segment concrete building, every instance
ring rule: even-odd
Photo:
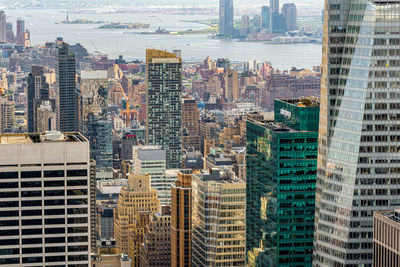
[[[286,20],[286,27],[287,31],[292,31],[297,29],[297,14],[296,5],[293,3],[286,3],[282,5],[282,13]]]
[[[3,132],[10,131],[15,125],[15,103],[5,98],[0,95],[0,133],[5,133]]]
[[[72,131],[79,131],[81,126],[80,124],[81,120],[80,95],[80,90],[76,86],[75,55],[69,51],[69,45],[63,41],[61,44],[57,49],[56,56],[56,81],[58,93],[58,124],[58,129],[65,132]]]
[[[192,190],[191,186],[192,178],[192,170],[182,170],[178,172],[178,179],[171,188],[171,262],[171,267],[186,267],[191,266],[192,262]]]
[[[32,66],[31,72],[28,76],[27,101],[28,106],[27,111],[28,118],[27,122],[28,126],[28,132],[30,133],[39,132],[37,128],[37,121],[36,123],[37,116],[36,112],[39,107],[42,103],[42,101],[49,101],[49,85],[46,80],[43,67],[39,66]]]
[[[116,245],[120,252],[121,253],[129,254],[130,249],[129,245],[130,233],[136,231],[137,226],[135,222],[140,219],[140,213],[145,212],[149,212],[153,213],[159,211],[159,201],[157,195],[157,191],[150,186],[150,175],[146,174],[129,174],[129,183],[128,187],[124,187],[121,189],[116,210],[114,210],[114,236],[116,241]],[[130,255],[133,259],[134,262],[139,263],[139,254],[136,255]]]
[[[161,204],[170,204],[171,200],[171,186],[176,180],[167,179],[166,174],[166,151],[161,149],[161,147],[157,146],[133,146],[132,150],[133,160],[133,174],[149,174],[151,178],[151,187],[157,190],[159,199]]]
[[[140,267],[171,266],[171,241],[170,243],[171,230],[170,232],[171,227],[170,223],[171,219],[171,206],[161,206],[160,212],[155,213],[150,216],[150,220],[145,231],[143,243],[141,245],[141,256]]]
[[[374,215],[373,234],[373,246],[374,250],[373,255],[373,266],[377,267],[396,266],[400,266],[400,209],[396,209],[395,211],[375,211],[373,217]]]
[[[0,135],[0,175],[2,183],[0,191],[1,206],[0,211],[1,217],[0,222],[2,234],[0,244],[1,251],[5,252],[0,257],[0,261],[7,266],[31,266],[68,265],[89,266],[93,242],[96,237],[92,232],[95,227],[92,222],[93,214],[94,189],[92,185],[95,177],[91,171],[92,165],[89,159],[89,143],[80,133],[72,133],[48,132],[44,134],[20,134]]]
[[[218,169],[213,169],[208,173],[194,173],[192,176],[192,226],[193,230],[192,237],[192,266],[245,266],[246,258],[245,246],[246,240],[246,182],[236,178],[233,172],[222,172]]]
[[[224,88],[225,92],[224,97],[230,102],[237,101],[240,97],[239,85],[238,72],[235,70],[229,68],[229,69],[226,70],[224,79],[225,83]]]
[[[57,117],[56,113],[53,109],[54,104],[53,106],[50,101],[44,101],[39,105],[41,106],[36,107],[35,117],[34,124],[34,132],[41,133],[48,131],[55,131],[56,129],[56,125]]]
[[[400,36],[395,29],[400,28],[400,6],[398,1],[371,0],[358,2],[357,7],[345,0],[330,0],[325,2],[324,31],[322,64],[318,167],[317,176],[314,254],[313,266],[373,266],[373,260],[373,211],[390,210],[400,206],[400,159],[395,144],[400,133],[397,116],[399,108],[400,96],[395,88],[400,76],[397,65],[398,60],[394,55],[400,54],[400,48],[396,41]],[[344,51],[341,40],[349,35],[343,29],[356,29],[351,37],[358,41],[348,45]],[[357,52],[362,50],[371,52],[364,55]],[[365,66],[364,62],[375,62]],[[347,54],[347,51],[358,51],[353,53]],[[356,63],[348,65],[344,62]],[[354,237],[361,233],[359,238]]]
[[[4,11],[0,11],[0,43],[6,43],[7,41],[7,27],[6,16]]]
[[[200,113],[198,107],[198,103],[195,99],[189,98],[184,98],[182,106],[182,125],[183,135],[182,137],[183,149],[188,150],[192,149],[194,150],[201,151],[201,138],[199,135],[199,129]]]
[[[96,254],[92,258],[91,267],[131,267],[132,261],[126,254],[121,254],[116,246],[115,240],[101,240],[100,245]]]
[[[25,34],[24,36],[25,30],[25,21],[19,18],[17,20],[17,30],[16,35],[17,39],[16,40],[16,44],[20,46],[24,46],[25,42]]]
[[[181,155],[182,157],[182,123],[181,119],[182,115],[182,58],[178,55],[160,50],[148,49],[146,52],[146,75],[147,89],[146,100],[147,118],[146,122],[147,132],[147,145],[159,145],[166,151],[167,161],[167,169],[179,169],[182,164]]]
[[[233,36],[234,28],[234,1],[232,0],[220,0],[219,3],[219,34],[222,36],[228,37],[232,37]]]

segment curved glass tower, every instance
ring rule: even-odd
[[[400,205],[400,123],[400,0],[325,0],[325,14],[322,69],[323,73],[321,87],[319,141],[314,252],[313,266],[334,266],[338,267],[363,266],[372,266],[372,214],[374,210],[391,210]]]

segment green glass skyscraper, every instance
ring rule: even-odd
[[[146,106],[147,110],[146,131],[147,144],[160,146],[166,151],[167,165],[167,169],[180,169],[182,164],[182,117],[182,60],[178,53],[175,54],[160,50],[148,49],[146,52],[146,75],[147,83]]]
[[[246,242],[247,262],[248,266],[312,266],[314,226],[315,196],[317,161],[319,101],[312,97],[301,99],[275,100],[275,121],[265,121],[254,115],[249,117],[247,123],[247,177]]]

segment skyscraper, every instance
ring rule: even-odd
[[[221,36],[232,37],[234,28],[234,13],[233,0],[220,0],[219,5],[219,33]]]
[[[25,21],[19,18],[17,20],[17,33],[16,31],[17,37],[16,44],[19,45],[24,46],[25,42]]]
[[[182,105],[182,58],[175,54],[160,50],[148,49],[146,52],[146,73],[147,89],[146,100],[147,118],[146,122],[147,136],[147,143],[150,145],[159,145],[166,151],[167,161],[167,169],[180,169],[182,162],[182,131],[181,127]]]
[[[42,101],[49,101],[49,85],[46,81],[45,75],[44,74],[43,67],[39,66],[32,66],[31,72],[28,77],[27,99],[28,107],[28,122],[27,120],[28,128],[29,133],[37,132],[37,127],[35,127],[36,123],[36,111],[38,107],[42,104]]]
[[[318,102],[313,98],[275,100],[275,121],[267,122],[257,116],[253,116],[247,120],[247,153],[246,157],[247,177],[247,206],[246,210],[247,236],[247,262],[249,266],[306,266],[311,267],[314,227],[315,195],[315,187],[317,164],[317,148],[319,108]]]
[[[372,266],[372,242],[373,210],[392,210],[400,205],[400,161],[397,143],[400,131],[398,120],[400,95],[398,89],[400,74],[397,66],[400,62],[395,55],[400,55],[398,27],[400,27],[400,7],[398,1],[365,0],[359,1],[326,1],[325,13],[321,87],[321,98],[318,165],[317,179],[314,254],[314,266]],[[344,49],[343,43],[349,44]]]
[[[13,266],[32,265],[39,266],[58,265],[89,266],[91,249],[93,239],[92,230],[97,228],[91,223],[93,218],[93,193],[92,181],[96,179],[91,172],[91,163],[89,159],[89,143],[80,133],[70,133],[50,132],[45,134],[0,135],[0,165],[3,166],[0,171],[1,184],[0,195],[0,227],[1,231],[0,252],[0,262],[5,266]]]
[[[208,173],[194,173],[192,176],[192,226],[193,230],[192,237],[192,266],[196,267],[221,266],[245,266],[246,218],[246,182],[236,178],[234,173],[230,171],[222,172],[218,169],[213,169]]]
[[[192,178],[192,170],[181,170],[178,174],[178,178],[174,185],[171,188],[171,267],[187,267],[191,266],[192,260],[191,256],[192,250],[192,190],[191,186]]]
[[[15,103],[0,95],[0,133],[3,133],[12,129],[15,125]]]
[[[268,6],[262,6],[261,16],[262,18],[262,27],[267,29],[268,27],[269,29],[270,21],[270,7]]]
[[[297,30],[297,14],[296,5],[293,3],[286,3],[282,5],[282,13],[286,20],[286,27],[287,31]]]
[[[4,11],[0,11],[0,43],[4,43],[7,42],[7,27],[6,16]]]
[[[270,12],[273,13],[279,13],[279,0],[270,0]]]
[[[64,132],[75,131],[80,131],[80,90],[77,89],[76,84],[75,58],[74,54],[69,51],[69,45],[62,41],[60,45],[57,49],[56,56],[56,78],[58,98],[58,129]]]

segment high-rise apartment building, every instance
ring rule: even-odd
[[[230,102],[238,100],[240,96],[239,87],[239,83],[238,72],[235,70],[231,69],[227,69],[225,73],[225,80],[224,78],[225,84],[224,88],[225,90],[225,98]]]
[[[0,226],[1,231],[0,244],[0,262],[6,266],[89,266],[90,256],[93,240],[96,236],[92,234],[92,228],[97,229],[92,223],[93,213],[93,185],[95,177],[91,171],[91,163],[89,159],[89,143],[80,133],[71,133],[49,132],[45,134],[18,134],[0,135],[0,176],[1,180],[0,193]]]
[[[192,237],[192,266],[245,266],[246,228],[246,183],[236,177],[232,171],[222,172],[218,169],[213,169],[208,173],[194,173],[192,176],[192,226],[193,230]]]
[[[157,190],[159,199],[161,204],[170,204],[171,200],[171,185],[176,181],[173,179],[167,178],[166,173],[166,151],[162,149],[158,146],[133,146],[132,150],[133,168],[133,174],[149,174],[151,178],[151,187]]]
[[[57,116],[55,111],[53,109],[54,105],[52,105],[52,102],[48,101],[44,101],[34,110],[36,111],[34,123],[35,125],[34,130],[35,128],[34,132],[41,133],[48,131],[55,131],[56,129]]]
[[[28,126],[28,132],[31,133],[37,132],[37,126],[36,117],[37,117],[36,113],[37,109],[42,103],[42,101],[49,101],[49,85],[46,80],[43,67],[39,66],[32,66],[31,71],[28,77],[27,100],[28,108],[27,112],[28,114],[28,118],[27,122]]]
[[[7,27],[6,16],[4,11],[0,11],[0,43],[6,43],[7,41]]]
[[[15,103],[0,95],[0,133],[3,133],[12,129],[15,125]]]
[[[182,128],[184,132],[186,132],[191,135],[198,135],[199,133],[199,127],[200,113],[198,107],[198,103],[195,99],[191,98],[185,98],[183,99],[182,108]]]
[[[80,90],[77,89],[76,84],[75,57],[73,53],[69,51],[69,45],[62,41],[56,52],[56,78],[58,98],[58,129],[64,132],[75,131],[79,131],[80,129]]]
[[[373,266],[377,267],[396,266],[400,266],[400,209],[397,209],[393,211],[375,211],[373,215],[374,222],[373,223],[373,250],[374,248],[373,257]]]
[[[219,0],[219,33],[221,36],[232,37],[234,29],[234,5],[233,0]]]
[[[275,100],[275,121],[268,122],[256,116],[247,119],[247,153],[246,157],[247,175],[247,206],[246,210],[247,234],[247,263],[251,266],[312,266],[312,256],[314,229],[315,191],[317,160],[319,106],[317,100],[313,98],[299,99]]]
[[[116,241],[116,245],[119,249],[120,253],[128,254],[130,249],[129,244],[130,233],[135,231],[136,223],[134,221],[140,219],[141,212],[149,212],[153,213],[159,211],[159,202],[156,190],[151,188],[150,183],[150,176],[147,174],[130,174],[128,179],[129,185],[121,189],[118,201],[117,208],[114,212],[114,236]],[[135,257],[140,255],[132,255]]]
[[[400,53],[398,28],[400,27],[400,6],[398,1],[365,0],[361,1],[326,1],[325,13],[321,87],[321,99],[316,204],[315,236],[314,247],[314,266],[372,266],[373,262],[372,232],[373,228],[373,210],[392,210],[400,205],[400,160],[396,144],[400,133],[398,121],[400,95],[398,89],[400,74],[396,65],[400,62],[397,57]]]
[[[174,185],[171,188],[171,267],[187,267],[191,266],[192,260],[192,190],[191,186],[192,178],[192,170],[182,170],[178,172],[178,178]]]
[[[293,3],[286,3],[282,5],[282,13],[286,20],[286,30],[289,31],[296,30],[297,28],[297,12],[296,5]]]
[[[270,24],[270,7],[268,6],[262,6],[261,14],[262,22],[262,27],[266,29],[268,29]]]
[[[146,103],[147,115],[146,125],[147,131],[147,143],[150,145],[159,145],[166,151],[167,161],[167,169],[180,169],[182,162],[182,131],[181,127],[182,105],[182,58],[178,55],[161,50],[149,49],[146,52],[146,78],[147,86]]]
[[[160,211],[155,213],[150,216],[150,220],[145,231],[143,243],[141,243],[141,254],[140,267],[171,266],[171,245],[170,238],[171,234],[170,230],[171,228],[170,224],[171,218],[171,206],[161,206]]]

